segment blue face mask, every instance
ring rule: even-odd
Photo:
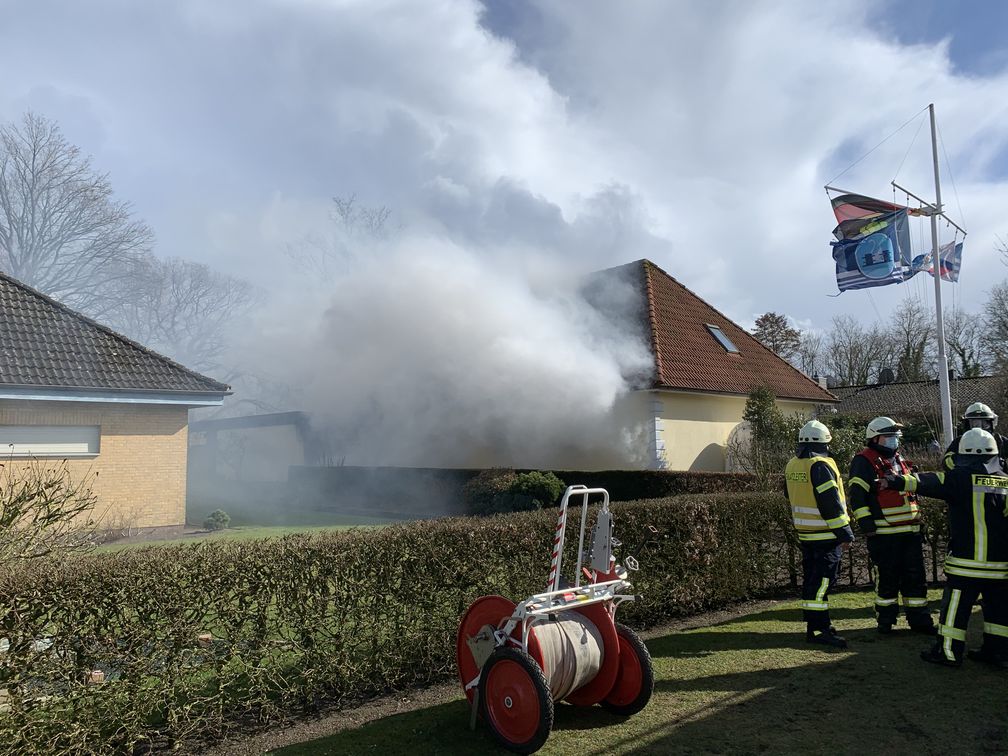
[[[883,436],[880,440],[880,445],[888,449],[895,451],[899,447],[900,441],[899,437],[895,436]]]

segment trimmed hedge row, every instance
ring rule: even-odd
[[[460,615],[480,595],[497,593],[517,600],[543,589],[548,569],[556,509],[481,518],[456,518],[371,529],[296,535],[253,542],[218,542],[124,551],[32,566],[29,571],[0,570],[0,638],[9,641],[0,663],[0,739],[2,752],[103,753],[166,746],[214,736],[236,723],[264,720],[454,677],[455,633]],[[786,503],[779,495],[747,493],[686,496],[612,505],[618,536],[642,566],[631,578],[642,600],[620,608],[621,620],[638,627],[732,601],[777,592],[796,580],[796,552]],[[578,523],[571,517],[564,575],[572,575]],[[858,546],[848,580],[865,580],[866,559]],[[641,550],[639,544],[646,525],[655,526],[660,535]]]

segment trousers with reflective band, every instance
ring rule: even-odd
[[[803,611],[803,618],[807,625],[807,630],[816,631],[826,630],[830,626],[829,605],[829,593],[835,587],[842,554],[839,544],[828,544],[801,542],[801,547],[803,580],[800,606]]]
[[[785,474],[788,496],[791,506],[793,523],[800,540],[827,540],[833,537],[832,529],[846,525],[849,521],[846,515],[844,491],[839,471],[834,460],[829,457],[819,457],[799,458],[791,458],[786,467]],[[841,505],[841,514],[837,522],[827,522],[820,513],[811,479],[811,469],[813,465],[822,462],[830,468],[834,475]]]
[[[913,492],[902,492],[891,489],[887,489],[876,493],[876,499],[884,517],[875,521],[878,534],[885,534],[887,528],[897,526],[918,525],[920,520],[917,497]],[[876,473],[876,478],[884,478],[887,474],[904,475],[911,475],[911,469],[904,459],[896,452],[891,461],[884,458],[874,449],[865,448],[858,454],[869,461]]]
[[[961,661],[965,650],[967,625],[973,608],[981,598],[984,618],[983,650],[994,656],[1005,656],[1008,652],[1008,580],[995,581],[948,575],[940,609],[938,632],[934,650],[950,661]]]

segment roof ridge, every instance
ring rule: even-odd
[[[645,264],[645,270],[649,266],[653,267],[658,271],[727,321],[737,328],[756,344],[785,365],[804,380],[833,397],[838,398],[828,389],[824,389],[819,383],[803,373],[770,349],[737,323],[719,310],[652,261],[645,258],[641,261]],[[649,303],[649,310],[652,316],[652,324],[654,324],[653,307],[651,300],[651,288],[649,275],[647,292]]]
[[[67,305],[0,270],[0,277],[17,287],[43,300],[48,304],[134,348],[159,360],[199,380],[213,385],[212,391],[230,391],[230,385],[206,376],[179,363],[123,335],[111,328],[71,308]]]

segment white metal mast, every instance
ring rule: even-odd
[[[942,207],[934,107],[933,102],[929,107],[935,187],[935,204],[930,215],[932,243],[932,265],[935,290],[935,301],[938,349],[938,363],[941,409],[943,426],[944,446],[948,447],[952,443],[954,435],[952,418],[948,367],[942,310],[940,265],[937,220],[938,214],[942,213]]]

